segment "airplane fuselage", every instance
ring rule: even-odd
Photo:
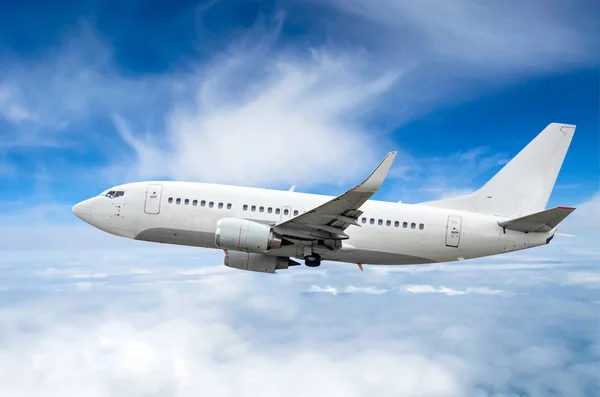
[[[78,204],[73,210],[76,215],[97,228],[115,235],[138,240],[219,249],[214,240],[218,221],[223,218],[238,218],[273,225],[299,215],[331,200],[330,196],[266,189],[188,182],[153,181],[125,184],[111,188],[110,192],[123,192],[118,195],[107,196],[108,191]],[[506,218],[472,212],[432,207],[425,205],[368,200],[361,208],[362,214],[357,221],[358,225],[349,226],[345,232],[349,236],[332,249],[326,241],[312,249],[324,260],[365,264],[396,265],[446,262],[492,255],[548,244],[556,229],[542,233],[528,233],[506,230],[497,224]],[[302,245],[294,244],[267,251],[266,255],[297,258],[304,257]]]

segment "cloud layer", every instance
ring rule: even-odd
[[[132,251],[104,250],[102,254],[82,253],[4,256],[0,263],[5,279],[0,285],[0,391],[2,395],[94,396],[125,395],[190,396],[200,392],[224,396],[285,395],[412,396],[504,395],[518,391],[531,396],[558,395],[589,396],[599,387],[596,375],[600,343],[594,333],[598,321],[594,290],[582,290],[576,285],[559,287],[562,277],[549,263],[542,268],[505,270],[492,263],[458,273],[449,265],[424,274],[378,273],[368,266],[363,273],[352,267],[327,264],[324,269],[297,268],[270,278],[220,266],[197,265],[221,261],[212,252],[175,247]],[[539,280],[526,285],[497,281],[509,278],[532,280],[531,274],[550,276],[550,283]],[[591,264],[568,268],[575,274],[591,273]],[[317,286],[337,279],[348,287]],[[500,277],[488,277],[486,266]]]

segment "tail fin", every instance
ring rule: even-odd
[[[512,218],[518,217],[542,211],[545,209],[559,172],[575,131],[576,126],[567,124],[551,123],[480,189],[471,194],[453,198],[421,203],[424,205],[476,212]]]

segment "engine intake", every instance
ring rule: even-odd
[[[296,266],[301,264],[287,257],[277,256],[270,256],[264,254],[225,250],[225,255],[224,262],[225,266],[242,270],[270,273],[276,273],[276,270],[282,269],[286,269],[290,266]]]
[[[223,218],[218,221],[215,236],[215,243],[217,247],[230,250],[249,252],[265,252],[274,249],[280,248],[284,245],[284,241],[281,235],[274,232],[270,226],[248,220],[236,218]]]

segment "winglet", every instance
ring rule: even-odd
[[[386,156],[372,173],[360,184],[356,186],[353,190],[358,192],[371,193],[375,193],[381,186],[395,158],[397,151],[394,151],[387,154]]]
[[[292,185],[290,189],[287,191],[291,192],[294,192],[296,187],[296,185]]]

